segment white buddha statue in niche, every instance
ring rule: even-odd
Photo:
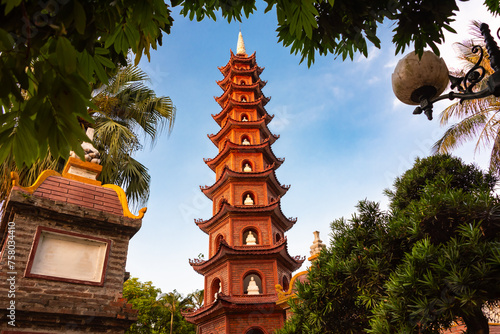
[[[252,231],[249,231],[249,232],[245,241],[245,244],[248,245],[257,245],[256,238],[254,236]]]
[[[217,292],[215,292],[214,296],[214,300],[217,300],[218,298],[218,294],[222,292],[222,285],[220,281],[219,283],[219,288]]]
[[[244,138],[242,142],[242,145],[250,145],[251,144],[249,140],[246,138]]]
[[[246,121],[244,122],[248,121],[247,117],[245,116],[243,116],[242,121]]]
[[[247,194],[247,195],[244,201],[244,205],[253,205],[254,203],[253,199],[251,198],[250,194]]]
[[[247,163],[245,163],[245,165],[243,169],[244,172],[252,172],[252,170],[251,166]]]
[[[256,295],[260,294],[259,289],[259,288],[256,283],[253,276],[250,279],[248,287],[247,286],[248,295]]]

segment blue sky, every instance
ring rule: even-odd
[[[172,134],[161,136],[153,149],[146,147],[136,158],[149,168],[152,178],[151,195],[141,229],[130,242],[127,270],[142,281],[151,281],[165,293],[176,289],[185,295],[197,289],[203,289],[203,277],[191,269],[187,260],[208,252],[208,236],[194,225],[194,218],[209,219],[212,214],[211,202],[200,192],[199,185],[213,185],[215,174],[203,163],[203,158],[214,158],[218,151],[206,135],[218,132],[219,127],[211,116],[222,110],[212,97],[221,95],[222,91],[215,81],[224,78],[217,67],[227,65],[231,49],[235,52],[238,33],[241,28],[248,54],[256,52],[257,63],[265,69],[260,78],[268,81],[262,92],[272,98],[266,107],[268,113],[275,116],[269,127],[273,133],[281,135],[273,146],[274,154],[287,160],[276,172],[280,183],[292,185],[289,191],[282,199],[282,210],[286,216],[299,218],[287,235],[290,255],[309,255],[309,248],[313,240],[313,231],[318,230],[324,243],[329,243],[330,224],[334,219],[351,216],[358,201],[365,198],[386,204],[383,190],[391,186],[394,178],[412,166],[415,157],[430,155],[430,148],[444,131],[436,120],[429,122],[424,115],[412,116],[413,107],[396,101],[391,86],[391,73],[402,55],[394,56],[394,46],[390,43],[392,27],[387,24],[381,27],[382,49],[371,48],[368,58],[356,56],[354,60],[343,62],[331,55],[317,58],[315,64],[309,68],[278,41],[275,30],[277,25],[274,12],[263,14],[264,4],[260,3],[257,13],[242,21],[229,24],[225,20],[194,22],[178,15],[178,9],[174,8],[175,21],[170,35],[164,36],[163,46],[152,53],[150,63],[145,57],[140,65],[151,77],[151,85],[158,95],[171,97],[177,108],[177,116]],[[467,38],[467,28],[470,19],[483,20],[496,30],[500,23],[488,15],[478,0],[462,3],[455,27],[461,34],[448,38],[441,50],[447,63],[453,60],[452,42]],[[486,154],[474,154],[473,147],[469,145],[456,153],[466,161],[487,166]],[[435,107],[436,113],[446,107],[446,102]]]

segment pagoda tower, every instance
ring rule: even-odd
[[[266,125],[273,119],[264,108],[270,98],[264,96],[261,90],[267,83],[259,78],[264,69],[257,65],[255,55],[247,56],[241,32],[239,33],[236,56],[231,50],[230,59],[226,66],[219,68],[224,77],[218,84],[224,93],[215,99],[220,105],[223,111],[212,116],[221,128],[217,134],[208,135],[219,151],[216,158],[203,160],[216,173],[216,181],[213,185],[201,187],[202,192],[213,201],[213,216],[207,220],[194,220],[199,228],[209,235],[209,260],[189,260],[195,271],[204,276],[204,306],[184,315],[187,320],[197,325],[201,334],[229,333],[248,334],[271,334],[274,330],[283,326],[285,319],[285,311],[276,305],[277,297],[275,286],[279,284],[287,290],[293,272],[299,268],[305,259],[299,256],[291,257],[287,250],[287,240],[284,235],[295,223],[296,219],[287,218],[281,210],[280,201],[289,188],[280,184],[276,177],[275,171],[285,160],[276,157],[271,148],[278,136],[272,134]]]

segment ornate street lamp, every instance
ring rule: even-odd
[[[466,100],[484,98],[492,95],[500,97],[500,51],[490,32],[488,25],[483,23],[480,27],[481,34],[484,38],[491,65],[494,72],[488,79],[486,88],[477,92],[473,91],[474,86],[484,78],[486,71],[480,64],[483,58],[483,49],[477,45],[472,47],[472,52],[479,55],[478,61],[467,73],[464,77],[459,78],[449,75],[447,67],[443,60],[432,52],[426,50],[420,59],[413,51],[399,61],[392,75],[393,90],[397,98],[407,105],[419,105],[412,114],[420,114],[424,112],[428,119],[432,121],[432,113],[433,103],[445,99],[460,99],[460,103]],[[441,95],[447,86],[450,81],[452,92]],[[500,28],[496,35],[500,38]]]

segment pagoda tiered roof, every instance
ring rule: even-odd
[[[231,78],[235,76],[252,76],[253,80],[254,81],[260,80],[259,79],[259,77],[261,73],[262,73],[264,69],[260,67],[256,66],[254,66],[250,68],[241,68],[233,66],[229,67],[225,73],[223,72],[224,76],[227,77]]]
[[[233,247],[227,244],[225,240],[221,241],[215,254],[208,260],[190,260],[190,264],[196,272],[204,276],[209,270],[213,268],[219,263],[228,259],[232,259],[237,258],[241,260],[244,260],[248,258],[257,258],[261,259],[270,258],[278,258],[289,270],[294,271],[298,269],[305,260],[305,257],[299,256],[292,257],[288,252],[287,245],[287,239],[283,238],[277,243],[273,245],[265,247],[253,246],[245,246]]]
[[[262,89],[267,83],[268,82],[259,78],[251,85],[240,85],[240,84],[233,81],[231,77],[227,76],[228,77],[225,77],[221,80],[216,81],[217,84],[224,90],[226,90],[229,85],[232,84],[239,88],[244,87],[253,86],[254,84],[258,84],[259,89]]]
[[[223,171],[220,178],[211,186],[200,187],[202,191],[209,199],[213,200],[214,193],[223,185],[229,182],[232,182],[240,180],[243,178],[247,180],[249,179],[253,180],[264,179],[268,179],[269,180],[268,184],[272,185],[274,189],[276,194],[281,197],[287,192],[290,187],[289,185],[287,186],[281,185],[277,179],[275,172],[274,164],[267,167],[264,171],[256,172],[242,172],[234,171],[230,169],[226,166]]]
[[[223,108],[224,108],[228,100],[231,99],[231,94],[238,90],[238,92],[245,91],[252,91],[256,92],[256,96],[260,96],[264,97],[264,102],[266,103],[271,99],[264,96],[261,90],[260,80],[252,84],[247,85],[237,84],[230,80],[230,84],[227,84],[222,95],[218,97],[215,97],[216,102]]]
[[[228,296],[218,292],[217,298],[213,303],[203,306],[191,312],[182,312],[182,314],[186,319],[188,321],[192,323],[198,323],[202,322],[206,319],[211,319],[221,314],[234,312],[237,313],[252,311],[253,312],[259,311],[263,314],[275,312],[278,308],[276,304],[277,298],[276,294],[244,295],[239,295]]]
[[[284,161],[284,158],[277,158],[271,148],[269,144],[269,139],[267,139],[260,144],[252,145],[243,145],[234,143],[230,141],[226,141],[224,147],[218,154],[215,158],[203,158],[204,162],[214,171],[219,163],[221,161],[227,157],[232,151],[236,151],[239,153],[262,153],[266,159],[270,164],[274,163],[277,169]]]
[[[209,235],[209,230],[214,226],[220,223],[228,216],[247,216],[251,215],[257,217],[261,216],[274,217],[274,222],[285,231],[287,231],[294,225],[297,220],[296,218],[288,218],[282,213],[280,202],[281,197],[278,197],[268,205],[232,205],[225,201],[223,203],[218,212],[208,220],[199,219],[195,219],[195,222],[200,229]]]
[[[253,121],[239,121],[229,117],[224,125],[217,134],[212,134],[208,136],[214,144],[218,147],[220,140],[222,140],[226,134],[230,131],[232,127],[241,128],[259,128],[269,139],[269,143],[272,144],[281,136],[272,134],[266,125],[267,119],[264,115],[259,120]]]
[[[232,50],[230,50],[230,58],[228,62],[225,66],[218,67],[218,68],[223,75],[227,74],[231,68],[234,68],[237,63],[250,65],[253,69],[255,67],[261,70],[259,71],[262,72],[264,68],[257,66],[256,58],[256,54],[255,52],[251,55],[250,56],[246,55],[242,55],[234,54]]]
[[[237,101],[233,99],[228,99],[226,104],[222,111],[217,114],[212,116],[219,126],[220,126],[226,115],[230,111],[234,108],[237,107],[241,109],[256,109],[260,116],[268,115],[264,107],[271,98],[261,96],[257,99],[253,101],[249,101],[243,102],[241,101]],[[273,118],[270,116],[266,116],[268,119],[267,124]]]

